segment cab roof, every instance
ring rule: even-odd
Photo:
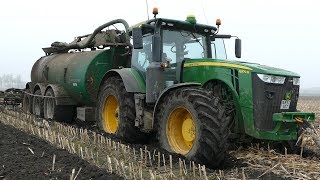
[[[214,34],[217,30],[218,29],[214,26],[211,26],[197,23],[193,24],[189,22],[185,21],[171,19],[161,18],[156,18],[158,19],[153,19],[141,22],[130,27],[128,31],[132,31],[133,28],[139,27],[144,24],[151,25],[153,25],[154,26],[157,21],[161,21],[162,23],[162,27],[166,29],[175,30],[183,30],[190,31],[202,34]]]

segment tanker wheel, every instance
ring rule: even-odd
[[[45,94],[45,96],[49,96],[44,98],[44,118],[58,121],[65,122],[69,123],[73,121],[74,115],[74,108],[73,106],[65,105],[57,105],[55,100],[54,97],[54,93],[52,89],[48,89],[48,90]]]
[[[32,99],[30,95],[29,94],[25,94],[27,93],[31,93],[30,92],[30,89],[27,89],[26,92],[26,93],[25,93],[24,92],[22,107],[23,105],[23,111],[26,113],[31,113],[32,111],[32,103],[31,99]]]
[[[206,90],[198,88],[190,88],[182,88],[171,91],[168,95],[166,95],[157,110],[156,119],[158,131],[157,136],[160,146],[170,152],[181,154],[188,158],[188,159],[203,163],[213,168],[219,166],[223,160],[224,160],[227,148],[228,130],[227,126],[225,125],[226,121],[225,111],[219,100]]]
[[[41,91],[39,90],[35,90],[37,91],[33,94],[38,96],[33,96],[32,105],[32,110],[33,114],[39,117],[43,117],[43,101],[42,97],[38,97],[41,96]]]
[[[126,91],[124,84],[120,77],[109,77],[104,83],[100,89],[98,98],[97,107],[97,119],[97,123],[100,129],[107,133],[115,136],[128,142],[138,142],[143,140],[146,135],[145,133],[141,132],[139,128],[135,127],[135,111],[134,94]]]

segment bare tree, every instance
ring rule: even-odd
[[[20,88],[20,89],[24,88],[25,84],[26,83],[22,81],[21,75],[15,75],[15,76],[12,74],[4,74],[0,76],[0,90],[4,90],[10,88]]]

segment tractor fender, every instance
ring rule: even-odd
[[[140,93],[145,93],[146,91],[145,82],[143,78],[135,69],[129,68],[123,68],[121,69],[114,69],[110,70],[105,74],[103,79],[100,84],[100,87],[104,82],[104,81],[113,76],[120,76],[123,81],[125,88],[127,92]]]
[[[155,106],[154,107],[153,116],[153,120],[155,119],[155,115],[158,109],[159,104],[161,103],[163,98],[170,92],[173,90],[184,87],[200,87],[202,86],[201,83],[178,83],[180,84],[175,84],[171,86],[168,87],[162,91],[159,97],[156,102]]]
[[[57,84],[48,84],[46,88],[45,93],[50,89],[52,89],[55,97],[56,105],[77,105],[77,104],[62,86]]]

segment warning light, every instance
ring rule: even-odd
[[[216,25],[219,26],[221,25],[221,20],[220,19],[216,19]]]
[[[197,20],[196,22],[196,19],[194,15],[188,15],[186,21],[187,22],[188,22],[192,24],[196,24]]]
[[[153,9],[154,18],[156,18],[156,16],[158,13],[158,8],[156,7],[154,8]]]

